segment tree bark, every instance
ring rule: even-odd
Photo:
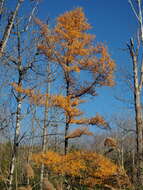
[[[68,133],[69,127],[69,117],[66,113],[66,118],[65,133],[65,141],[64,139],[65,143],[64,141],[65,147],[64,145],[64,150],[65,156],[67,154],[68,150],[68,140],[70,139],[66,138]],[[66,78],[65,76],[66,80],[66,97],[70,96],[69,95],[70,82],[69,81],[69,73],[66,73]],[[70,66],[68,64],[67,62],[67,66]]]
[[[14,140],[13,151],[10,167],[9,182],[9,190],[13,189],[12,188],[12,185],[14,174],[15,165],[17,154],[19,143],[20,127],[20,123],[21,107],[21,103],[22,103],[20,99],[20,94],[17,101],[17,105],[16,120],[16,126]]]
[[[138,184],[142,186],[143,186],[143,121],[142,114],[141,97],[141,90],[139,82],[138,69],[138,63],[137,56],[138,58],[136,51],[135,52],[134,47],[133,40],[130,40],[130,45],[128,46],[130,51],[130,54],[132,58],[133,67],[133,71],[134,87],[134,101],[135,115],[136,127],[136,131],[137,153],[137,174]],[[142,80],[141,81],[142,83]],[[142,87],[142,84],[141,85]]]
[[[66,120],[65,133],[65,146],[64,150],[65,154],[66,155],[68,151],[68,138],[66,138],[68,132],[69,126],[69,124]]]

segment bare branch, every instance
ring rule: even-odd
[[[137,19],[140,23],[140,19],[137,13],[133,4],[131,0],[128,0],[128,2],[129,2],[134,13],[137,18]]]
[[[29,28],[29,25],[35,12],[37,7],[39,3],[39,1],[36,1],[36,5],[33,7],[30,17],[29,15],[28,23],[24,30],[25,33]]]

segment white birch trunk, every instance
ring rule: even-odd
[[[17,153],[19,142],[20,128],[20,124],[21,108],[21,101],[19,97],[17,104],[18,103],[17,107],[16,120],[16,126],[14,140],[13,152],[10,166],[10,170],[9,181],[9,190],[13,189],[12,188],[12,186],[14,174],[15,165]]]
[[[9,190],[13,189],[12,188],[12,185],[14,176],[14,172],[16,161],[18,151],[19,143],[20,130],[21,126],[20,124],[21,118],[21,113],[22,101],[22,97],[21,93],[18,93],[17,98],[16,96],[17,103],[16,120],[15,132],[14,139],[13,149],[11,162],[10,166],[9,183]],[[21,53],[21,46],[20,37],[20,33],[17,27],[17,48],[18,56],[17,69],[19,74],[18,79],[18,85],[20,86],[22,85],[23,75],[22,70]]]

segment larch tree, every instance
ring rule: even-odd
[[[63,78],[65,90],[63,96],[64,102],[67,102],[67,107],[66,105],[62,105],[65,111],[65,154],[67,153],[68,145],[68,136],[69,128],[70,124],[75,124],[86,125],[86,124],[107,126],[107,124],[101,116],[96,116],[90,119],[87,118],[83,119],[74,119],[78,116],[82,115],[81,111],[77,107],[82,101],[81,99],[83,96],[88,94],[94,96],[96,95],[96,87],[107,86],[112,86],[114,83],[113,79],[113,75],[115,67],[115,62],[111,59],[106,47],[101,43],[95,45],[95,36],[88,33],[88,31],[91,27],[86,18],[82,9],[83,8],[77,8],[73,10],[65,13],[58,17],[56,25],[51,29],[47,28],[47,26],[39,21],[37,21],[41,27],[41,32],[44,38],[43,42],[38,46],[41,53],[45,54],[49,61],[53,63],[57,63],[61,70]]]

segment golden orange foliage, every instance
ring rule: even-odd
[[[79,137],[83,135],[93,136],[92,135],[94,134],[88,130],[88,128],[83,127],[85,128],[81,127],[83,128],[78,128],[76,129],[72,132],[68,134],[65,138],[69,138],[67,139],[72,138],[74,138]]]
[[[93,80],[95,80],[95,84],[111,86],[113,85],[113,73],[115,68],[115,64],[108,53],[107,48],[102,44],[95,45],[94,40],[95,36],[90,34],[87,32],[91,27],[86,18],[82,9],[83,8],[78,8],[61,15],[57,19],[57,23],[55,27],[49,31],[48,26],[37,20],[37,22],[41,28],[41,32],[43,36],[45,41],[42,42],[38,47],[41,52],[47,56],[50,60],[59,64],[62,68],[65,74],[67,73],[85,71],[90,71],[91,75],[93,75]]]
[[[35,93],[34,90],[28,89],[23,89],[20,85],[19,87],[16,83],[12,83],[12,85],[17,92],[25,94],[29,97],[31,103],[39,105],[45,105],[46,103],[47,102],[47,106],[50,107],[54,106],[59,107],[65,111],[65,114],[72,118],[72,117],[76,117],[81,115],[83,113],[77,108],[76,107],[81,103],[85,101],[78,99],[80,98],[75,98],[73,99],[69,96],[57,95],[53,95],[45,94]],[[47,100],[47,96],[48,97],[48,101]]]
[[[84,118],[76,119],[76,117],[80,116],[83,114],[77,106],[78,106],[85,101],[78,98],[72,98],[71,96],[55,95],[44,94],[36,93],[31,89],[23,89],[22,86],[18,86],[16,83],[12,83],[12,85],[16,91],[27,95],[29,98],[31,103],[39,105],[43,105],[47,104],[48,107],[53,107],[55,106],[61,108],[65,113],[65,115],[69,117],[69,119],[68,123],[72,124],[85,125],[92,125],[101,126],[105,128],[108,128],[108,124],[103,117],[98,114],[94,117],[90,118]],[[48,100],[47,98],[48,96]]]
[[[109,185],[113,187],[116,186],[129,186],[130,184],[128,178],[123,170],[122,170],[116,165],[108,159],[105,157],[99,154],[91,152],[81,151],[77,151],[69,153],[66,155],[61,155],[57,153],[49,151],[50,152],[48,152],[44,154],[39,154],[33,155],[33,161],[38,165],[42,163],[44,163],[46,167],[56,175],[66,176],[70,176],[77,181],[77,179],[79,179],[79,183],[86,185],[90,187],[93,187],[98,184],[104,186]],[[123,179],[124,177],[124,181],[119,180],[122,178]],[[115,182],[112,184],[113,180]]]
[[[108,124],[103,117],[98,114],[96,116],[88,119],[89,118],[82,118],[78,120],[79,119],[75,119],[71,120],[70,124],[71,123],[78,124],[80,125],[82,124],[93,125],[102,126],[106,128],[109,127]]]

